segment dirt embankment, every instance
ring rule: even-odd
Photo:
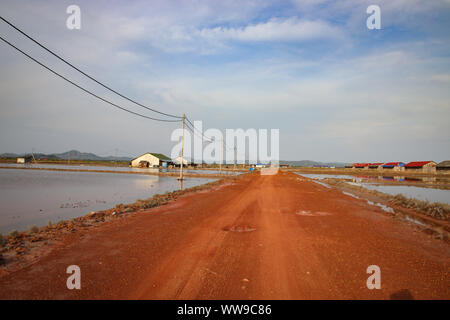
[[[449,242],[450,239],[450,205],[443,203],[425,201],[412,198],[408,198],[400,194],[396,195],[392,195],[380,192],[376,190],[368,189],[361,186],[354,185],[347,183],[344,179],[326,178],[322,181],[344,192],[350,192],[355,195],[366,199],[366,201],[380,203],[394,209],[396,214],[408,220],[413,220],[427,228],[427,232],[434,234],[439,238]]]
[[[446,178],[450,179],[450,171],[437,171],[434,173],[429,173],[418,170],[400,171],[396,171],[389,169],[378,170],[376,169],[363,169],[341,168],[317,168],[295,167],[288,168],[283,168],[282,171],[289,172],[293,172],[309,174],[319,174],[342,175],[369,176],[395,176],[418,177],[437,177]]]
[[[291,173],[281,172],[275,176],[246,175],[230,183],[183,195],[163,206],[145,209],[121,219],[113,219],[90,229],[69,233],[51,253],[26,268],[4,275],[0,280],[0,299],[28,298],[49,299],[326,299],[448,299],[450,295],[450,251],[447,243],[421,231],[420,226],[397,218],[395,213],[386,213],[379,207],[345,194],[334,188],[328,188]],[[78,265],[81,270],[81,290],[68,290],[66,268],[70,265]],[[366,283],[369,276],[366,271],[370,265],[379,265],[381,272],[381,289],[368,290]]]

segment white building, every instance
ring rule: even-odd
[[[183,166],[186,166],[191,165],[192,162],[188,159],[184,157],[183,158]],[[173,159],[173,163],[176,165],[180,165],[181,161],[181,157],[178,157]]]
[[[22,157],[18,157],[17,159],[17,163],[20,164],[28,163],[32,161],[32,156],[26,156]]]
[[[172,160],[166,156],[162,154],[156,153],[146,153],[132,160],[131,161],[130,163],[132,167],[152,167],[167,166],[170,162],[171,164]]]

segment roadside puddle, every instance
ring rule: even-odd
[[[250,226],[246,225],[244,226],[227,226],[221,229],[224,231],[235,232],[241,233],[244,232],[251,232],[256,230],[257,229]]]
[[[302,216],[326,216],[331,215],[331,213],[322,211],[314,211],[314,212],[307,210],[300,210],[302,211],[297,211],[296,214]]]

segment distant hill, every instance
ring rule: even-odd
[[[105,161],[110,161],[114,160],[125,161],[129,161],[133,158],[127,157],[119,157],[115,158],[114,156],[108,156],[104,157],[98,156],[92,153],[85,153],[75,150],[70,150],[72,151],[64,152],[65,153],[53,154],[56,156],[61,159],[66,160],[70,158],[72,160],[84,160]]]
[[[102,157],[97,155],[93,153],[87,153],[81,152],[77,150],[71,150],[66,152],[60,153],[49,154],[35,153],[34,155],[36,159],[66,160],[80,160],[103,161],[130,161],[133,159],[129,157],[120,157],[108,156]],[[285,160],[281,160],[279,164],[288,164],[292,166],[305,167],[321,166],[325,166],[344,167],[347,163],[335,162],[320,162],[309,160],[291,161]],[[26,155],[28,155],[31,153],[24,154],[6,153],[2,153],[0,157],[9,158],[15,158]]]
[[[338,167],[344,167],[348,163],[334,162],[319,162],[310,160],[290,161],[280,160],[280,164],[289,164],[290,166],[307,167],[321,166]]]
[[[104,157],[98,156],[92,153],[85,153],[75,150],[71,150],[66,152],[53,154],[49,154],[35,153],[34,156],[37,159],[65,160],[80,160],[103,161],[111,161],[115,160],[122,161],[129,161],[133,158],[127,157],[119,157],[115,158],[114,156],[108,156]],[[16,158],[21,156],[30,155],[30,153],[22,154],[8,153],[0,154],[0,157],[9,158]]]

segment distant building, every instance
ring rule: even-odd
[[[387,162],[389,163],[384,163],[382,166],[383,169],[391,170],[396,171],[403,171],[404,169],[405,163],[401,162]]]
[[[32,161],[33,157],[31,155],[27,155],[29,156],[19,157],[17,159],[17,163],[22,164],[26,163],[30,163]]]
[[[404,166],[407,172],[408,171],[420,171],[426,173],[435,173],[437,164],[433,161],[413,161],[415,162],[410,162],[408,163]]]
[[[440,172],[446,171],[450,173],[450,160],[445,160],[447,161],[443,161],[438,164],[437,163],[436,169]]]
[[[369,163],[368,168],[371,169],[380,169],[383,167],[380,167],[384,164],[382,163]]]
[[[146,153],[132,160],[131,161],[130,163],[132,167],[153,167],[166,166],[173,161],[168,157],[162,154],[156,153]]]
[[[368,169],[369,165],[369,163],[354,163],[353,166],[353,168],[358,169]]]
[[[184,167],[192,164],[192,162],[188,159],[184,157],[183,158],[183,165]],[[172,162],[177,166],[179,166],[181,162],[181,157],[174,158]]]

